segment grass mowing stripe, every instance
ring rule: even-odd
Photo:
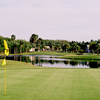
[[[96,83],[95,85],[95,80],[93,78],[90,74],[89,72],[88,74],[88,69],[87,70],[81,70],[80,69],[81,73],[78,73],[78,78],[75,74],[75,78],[74,76],[73,81],[74,84],[71,86],[73,86],[71,96],[71,100],[93,100],[97,99],[97,95],[96,92],[98,91],[94,90],[98,88],[93,89],[95,88],[92,87],[95,87]],[[89,70],[93,71],[90,69],[89,69]],[[85,73],[82,72],[84,71]]]
[[[45,68],[37,68],[34,66],[27,64],[19,62],[17,66],[17,62],[8,61],[7,78],[7,96],[4,96],[4,75],[4,69],[3,71],[0,67],[0,100],[99,100],[100,98],[99,94],[100,92],[100,69],[69,69]],[[13,65],[16,64],[15,66]],[[25,69],[24,67],[25,65]]]
[[[74,99],[78,99],[82,96],[80,94],[82,90],[81,90],[83,87],[85,91],[86,89],[84,88],[84,84],[85,84],[88,82],[84,83],[85,82],[84,77],[88,75],[81,75],[84,73],[86,74],[86,72],[80,72],[82,70],[75,70],[77,69],[70,70],[72,69],[64,70],[58,69],[50,70],[52,69],[48,70],[46,68],[46,70],[41,69],[41,73],[40,71],[41,76],[37,74],[35,75],[34,73],[34,77],[37,77],[33,80],[35,81],[30,80],[31,78],[32,80],[33,76],[32,74],[29,74],[30,78],[27,82],[23,81],[23,78],[26,79],[25,76],[26,78],[25,74],[21,75],[23,76],[22,81],[21,83],[16,84],[13,86],[11,87],[13,87],[13,91],[8,91],[12,93],[16,92],[15,90],[17,90],[17,93],[15,94],[19,96],[21,94],[22,98],[21,96],[20,98],[23,100],[26,98],[23,99],[24,93],[26,93],[26,96],[27,100],[30,96],[32,100],[33,99],[37,98],[37,100],[40,99],[45,99],[49,100],[51,99],[55,100],[59,100],[63,99],[64,100],[68,98],[69,98],[69,97],[68,93],[69,95],[70,93],[70,98],[76,100]],[[80,86],[82,80],[84,81],[83,84],[84,82],[83,86]],[[45,78],[46,80],[41,83],[41,80],[44,80]],[[28,75],[28,71],[26,71],[27,73]],[[80,82],[79,79],[80,79],[81,79]],[[31,83],[28,82],[32,81],[31,82]],[[19,85],[20,87],[20,88],[18,87]],[[76,94],[77,92],[78,96]],[[15,97],[17,98],[16,100],[19,98]],[[91,77],[90,75],[89,78]],[[49,75],[49,79],[48,77]],[[16,81],[18,81],[17,79]],[[78,84],[78,80],[79,82]],[[26,85],[26,89],[25,87]],[[45,92],[44,90],[45,88]],[[37,83],[38,82],[40,83]],[[25,90],[27,91],[24,91]]]

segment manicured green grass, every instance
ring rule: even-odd
[[[13,61],[7,61],[7,94],[5,97],[4,92],[4,67],[3,67],[0,65],[0,100],[100,100],[100,69],[71,69],[53,68],[44,68],[35,66],[21,62]],[[2,62],[2,60],[0,60],[0,64]]]
[[[44,51],[46,52],[40,51],[42,52],[35,52],[23,53],[19,54],[22,55],[73,55],[77,53],[65,53],[53,51],[54,52],[50,51]]]
[[[79,59],[84,60],[100,60],[100,55],[66,55],[59,58],[73,59],[78,59],[81,60]]]
[[[8,54],[11,55],[62,55],[60,56],[69,55],[76,55],[76,53],[67,53],[52,51],[54,52],[50,51],[44,51],[46,52],[41,51],[41,52],[36,51],[34,52],[23,53],[13,54]],[[5,55],[2,53],[0,53],[0,55]]]

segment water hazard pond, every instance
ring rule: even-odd
[[[91,62],[87,61],[82,61],[84,60],[81,61],[68,59],[64,59],[54,58],[59,56],[47,55],[8,55],[10,56],[6,57],[7,60],[22,61],[22,62],[31,63],[33,65],[39,66],[43,67],[41,66],[48,67],[52,67],[67,68],[100,68],[100,62],[96,62],[92,61]],[[3,59],[3,56],[0,56],[0,59]]]

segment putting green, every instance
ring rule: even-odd
[[[7,94],[5,97],[4,92],[4,70],[2,66],[0,64],[0,100],[100,100],[100,69],[70,69],[52,68],[44,68],[38,67],[38,68],[26,63],[11,61],[7,61],[8,66],[7,69]]]

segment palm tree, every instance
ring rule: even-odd
[[[19,40],[20,44],[20,53],[22,53],[22,46],[24,42],[24,40]]]
[[[17,53],[18,52],[18,48],[16,47],[20,44],[16,41],[14,41],[14,53]]]
[[[43,38],[39,38],[37,41],[38,52],[39,50],[40,52],[40,47],[43,40],[41,39]]]
[[[32,46],[30,42],[26,42],[25,40],[24,44],[25,50],[26,48],[26,54],[28,50],[31,49]]]
[[[57,51],[58,51],[60,47],[61,47],[59,43],[56,44]]]
[[[70,43],[66,43],[65,45],[66,49],[66,54],[67,52],[67,50],[70,45],[68,44]]]
[[[16,36],[15,35],[11,35],[11,39],[14,41],[16,38]]]
[[[4,38],[0,36],[0,43],[1,47],[4,47]]]
[[[99,55],[100,43],[100,39],[98,39],[97,44],[98,42],[97,54],[98,55]]]
[[[38,37],[38,35],[34,34],[32,34],[30,38],[30,42],[33,43],[35,43],[37,41]]]
[[[52,52],[53,50],[53,46],[54,44],[52,40],[50,42],[49,40],[49,45],[51,49]]]
[[[72,47],[72,49],[76,52],[78,52],[78,48],[79,48],[78,44],[75,42],[71,45]]]
[[[18,53],[18,47],[19,43],[16,41],[12,41],[8,43],[9,47],[9,48],[11,51],[11,53],[15,53],[13,54]]]
[[[79,53],[80,47],[81,46],[77,45],[76,46],[77,53]]]
[[[90,43],[90,49],[92,50],[93,54],[95,54],[95,50],[96,51],[98,47],[98,43],[97,43],[93,41]]]
[[[40,48],[41,44],[37,43],[38,52],[39,50],[40,52]]]
[[[42,50],[45,51],[45,41],[43,40],[41,44],[42,44]]]

